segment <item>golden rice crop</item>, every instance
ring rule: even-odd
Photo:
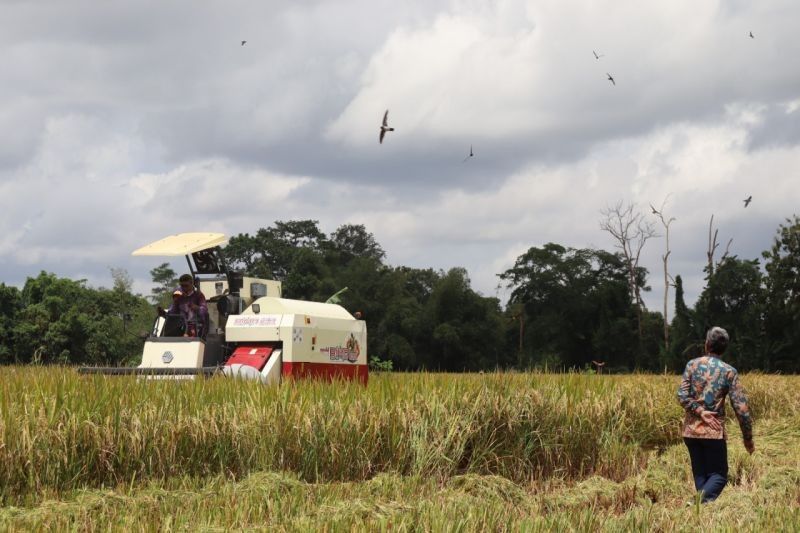
[[[7,368],[0,370],[0,498],[5,503],[32,501],[78,488],[99,488],[183,476],[240,478],[254,471],[292,472],[306,482],[363,481],[379,473],[444,478],[465,474],[496,475],[518,482],[547,478],[580,479],[594,474],[621,481],[642,467],[649,451],[679,442],[680,409],[674,398],[678,378],[671,376],[612,376],[503,373],[482,375],[398,374],[372,376],[367,388],[351,383],[296,382],[274,387],[220,378],[182,382],[144,381],[126,377],[80,376],[67,368]],[[795,378],[755,375],[746,377],[755,417],[797,414],[800,402],[794,392]]]
[[[484,375],[398,374],[373,376],[368,387],[347,383],[298,382],[270,388],[253,383],[214,379],[185,382],[144,382],[132,378],[82,377],[65,368],[4,368],[0,374],[0,530],[222,530],[263,529],[272,531],[563,530],[593,531],[798,530],[800,526],[800,397],[795,393],[800,377],[744,375],[756,422],[756,455],[744,452],[734,423],[730,429],[730,485],[714,505],[684,507],[692,494],[688,458],[679,436],[681,411],[674,398],[677,376],[614,376],[499,373]]]

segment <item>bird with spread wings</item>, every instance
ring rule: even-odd
[[[380,128],[379,143],[382,144],[385,134],[390,131],[394,131],[394,128],[388,126],[388,109],[384,113],[382,124]]]

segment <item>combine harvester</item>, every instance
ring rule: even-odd
[[[144,375],[150,377],[191,379],[198,375],[211,375],[221,372],[226,375],[260,380],[265,383],[278,383],[285,378],[349,379],[367,383],[368,375],[366,346],[367,335],[365,322],[354,317],[341,306],[334,304],[285,299],[281,297],[281,282],[248,277],[241,273],[228,270],[220,246],[227,240],[222,233],[185,233],[167,237],[133,251],[134,256],[185,256],[196,286],[207,298],[209,323],[204,338],[182,336],[183,319],[179,314],[157,318],[151,332],[145,340],[141,365],[137,367],[81,367],[78,372],[85,374]]]

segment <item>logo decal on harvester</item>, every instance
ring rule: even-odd
[[[162,355],[162,362],[166,364],[168,364],[172,362],[174,357],[171,351],[165,351]]]
[[[261,327],[278,326],[280,322],[280,315],[241,315],[233,318],[232,323],[233,326],[242,327]]]
[[[303,341],[303,329],[301,328],[293,328],[293,342],[296,343],[302,343]]]
[[[347,361],[351,363],[357,362],[360,352],[360,346],[352,332],[345,342],[345,346],[325,347],[320,350],[323,353],[328,353],[330,361]]]

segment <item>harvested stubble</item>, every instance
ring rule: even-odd
[[[763,464],[772,489],[751,485],[734,484],[711,506],[687,508],[682,504],[689,498],[688,462],[681,444],[670,447],[643,470],[620,483],[596,476],[577,482],[549,479],[522,486],[500,476],[470,474],[454,476],[443,481],[427,476],[405,476],[387,473],[359,482],[305,483],[291,473],[254,473],[236,482],[222,476],[206,479],[176,478],[113,490],[83,490],[28,508],[10,507],[0,510],[0,530],[75,530],[96,531],[119,530],[166,531],[174,530],[357,531],[689,531],[797,531],[800,524],[799,489],[788,465],[797,465],[797,455],[790,457],[767,439],[757,460]],[[735,457],[745,453],[740,445],[732,445]]]

